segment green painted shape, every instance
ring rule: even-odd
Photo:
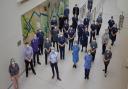
[[[62,1],[60,1],[59,9],[58,13],[59,17],[60,15],[64,15],[64,2]]]

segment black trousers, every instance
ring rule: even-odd
[[[37,63],[41,62],[39,60],[39,52],[34,52],[33,57],[33,62],[35,67],[36,61],[37,58]]]
[[[49,53],[48,52],[47,53],[45,49],[45,65],[47,65],[47,62]]]
[[[78,45],[80,42],[81,36],[78,35]],[[81,33],[81,35],[82,35],[82,34]]]
[[[69,50],[72,50],[74,39],[70,40],[69,41]]]
[[[64,59],[65,57],[65,47],[59,47],[60,51],[60,59]]]
[[[83,51],[84,46],[85,47],[85,51],[87,51],[87,49],[88,43],[84,43],[86,44],[82,45],[82,47],[81,51]]]
[[[86,78],[89,79],[90,69],[85,69],[85,80]]]
[[[33,73],[36,74],[36,72],[35,72],[32,60],[30,62],[26,60],[25,61],[25,65],[26,73],[26,77],[28,77],[28,76],[29,64],[31,68]]]
[[[91,53],[92,57],[92,61],[94,62],[95,58],[96,51]]]
[[[55,74],[54,69],[55,68],[57,76],[57,78],[59,78],[59,74],[58,65],[57,63],[50,63],[53,75],[54,78]]]
[[[92,40],[92,38],[95,39],[95,32],[90,32],[90,44]]]
[[[43,43],[41,44],[39,44],[39,54],[43,54]]]
[[[53,41],[53,46],[54,48],[56,43],[57,51],[59,51],[58,42],[57,41]]]
[[[102,54],[104,54],[106,50],[106,44],[102,44]]]
[[[106,62],[104,62],[105,68],[105,73],[107,73],[107,71],[108,65],[110,61]]]
[[[100,35],[99,34],[101,28],[101,24],[100,23],[98,29],[97,27],[96,35]]]

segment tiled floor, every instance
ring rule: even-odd
[[[120,11],[118,11],[118,9],[116,5],[116,0],[106,0],[103,10],[104,10],[103,19],[103,24],[101,30],[100,36],[98,38],[97,36],[98,47],[95,62],[93,63],[90,75],[90,79],[89,80],[85,80],[84,77],[84,71],[83,66],[84,62],[83,59],[84,53],[81,53],[80,51],[80,60],[78,64],[78,68],[77,69],[73,69],[72,66],[72,57],[71,52],[70,52],[67,50],[68,46],[66,48],[66,59],[62,61],[62,60],[59,61],[59,65],[60,76],[62,80],[63,81],[58,81],[56,78],[52,80],[51,78],[52,74],[51,70],[50,65],[45,66],[44,63],[44,56],[41,56],[40,59],[42,61],[42,65],[41,66],[37,65],[36,68],[37,75],[35,76],[31,73],[30,73],[28,78],[25,78],[25,73],[20,80],[20,89],[126,89],[128,82],[128,69],[125,68],[126,63],[126,59],[128,58],[127,52],[128,54],[128,49],[127,44],[128,46],[128,39],[127,41],[128,36],[128,32],[127,29],[122,29],[119,34],[118,32],[117,40],[114,47],[112,49],[113,55],[112,59],[108,68],[108,75],[106,79],[104,76],[104,74],[102,70],[104,67],[103,60],[102,62],[101,47],[101,36],[104,31],[105,28],[107,28],[107,22],[111,15],[113,15],[115,20],[116,21],[117,21]],[[72,8],[76,2],[79,2],[79,0],[70,0],[70,8]]]

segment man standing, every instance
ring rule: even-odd
[[[92,60],[92,56],[90,52],[90,51],[89,49],[87,54],[85,54],[84,61],[85,61],[84,65],[85,73],[85,77],[83,78],[88,79],[89,79],[89,77],[91,66]]]
[[[88,31],[89,22],[89,18],[85,17],[87,18],[84,18],[84,21],[83,21],[85,28],[87,28]]]
[[[93,24],[92,22],[90,29],[91,27],[90,36],[90,44],[92,40],[92,36],[94,40],[95,39],[95,35],[96,29],[95,21],[93,21]]]
[[[64,25],[64,18],[62,14],[59,18],[59,27],[61,33]]]
[[[58,37],[59,31],[55,25],[55,29],[54,27],[52,34],[53,40],[53,47],[55,47],[55,43],[56,43],[57,49],[57,51],[59,51],[58,44]]]
[[[78,32],[77,30],[78,34],[78,45],[80,41],[80,40],[85,29],[84,24],[79,24],[78,27]]]
[[[102,13],[100,13],[96,21],[97,23],[97,31],[96,35],[100,35],[99,34],[101,28],[102,22]]]
[[[105,74],[105,78],[107,75],[107,69],[110,62],[110,60],[112,57],[112,55],[111,48],[109,48],[105,51],[104,55],[104,59],[103,62],[104,60],[105,69],[103,69],[103,70]]]
[[[39,45],[38,47],[39,43],[39,40],[36,35],[35,35],[31,42],[31,46],[33,49],[33,56],[34,66],[35,68],[36,62],[36,56],[37,58],[37,62],[40,66],[41,64],[39,60]]]
[[[93,39],[93,40],[90,45],[91,49],[92,61],[93,62],[94,62],[96,53],[97,45],[96,39]]]
[[[63,59],[64,61],[65,57],[65,44],[66,40],[64,36],[62,35],[64,34],[60,34],[60,38],[59,36],[58,41],[60,52],[60,59]]]
[[[75,28],[75,32],[78,24],[78,17],[74,16],[72,18],[72,26],[74,30]]]
[[[69,45],[69,52],[72,48],[75,36],[75,31],[70,25],[69,31],[68,29],[68,33]]]
[[[39,45],[39,54],[42,54],[43,56],[43,50],[44,38],[44,34],[42,30],[41,29],[37,31],[37,34],[36,34],[39,39],[39,43],[38,41]]]
[[[67,20],[68,23],[69,21],[69,11],[70,13],[68,5],[64,10],[64,16],[65,20]]]
[[[66,39],[67,41],[68,37],[68,33],[69,25],[67,20],[65,20],[64,25],[64,29],[63,30],[64,36]]]
[[[86,28],[83,33],[81,39],[81,43],[82,47],[81,52],[83,52],[83,48],[85,47],[85,52],[87,52],[88,41],[89,33],[87,29],[88,28]]]
[[[76,3],[75,6],[73,9],[73,15],[77,17],[78,19],[79,12],[79,8]]]
[[[49,58],[48,58],[51,66],[53,75],[52,78],[53,79],[55,75],[54,71],[54,67],[55,68],[57,76],[57,78],[60,82],[61,80],[59,76],[58,63],[58,58],[59,60],[58,56],[58,52],[56,52],[54,48],[55,47],[51,48],[51,51],[49,55]]]
[[[91,12],[93,5],[93,0],[88,0],[88,10]]]
[[[106,29],[104,34],[102,36],[102,54],[104,54],[106,50],[107,44],[108,46],[109,38],[108,29]]]
[[[113,16],[111,16],[111,18],[108,22],[109,35],[110,36],[111,35],[111,31],[113,26],[115,23],[114,19],[113,21]]]
[[[25,43],[26,46],[24,52],[25,65],[26,73],[26,77],[28,77],[28,74],[29,64],[31,68],[33,73],[35,74],[33,75],[36,75],[35,68],[34,70],[33,63],[33,50],[31,46],[30,47],[28,42]]]
[[[111,45],[113,46],[115,41],[116,41],[116,36],[118,31],[117,24],[115,24],[112,28],[110,36],[111,41],[112,41]]]
[[[44,44],[45,52],[45,65],[47,65],[47,60],[49,53],[50,53],[52,44],[51,43],[47,37],[46,40]]]

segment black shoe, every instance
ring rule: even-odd
[[[40,64],[42,63],[38,62],[39,65],[42,65]]]
[[[58,77],[57,80],[61,81],[60,77],[59,79]]]
[[[105,71],[105,69],[101,70],[104,71]]]
[[[52,76],[52,79],[54,79],[54,76]]]
[[[36,75],[36,72],[34,72],[34,75]]]
[[[26,75],[26,78],[28,78],[28,75]]]

